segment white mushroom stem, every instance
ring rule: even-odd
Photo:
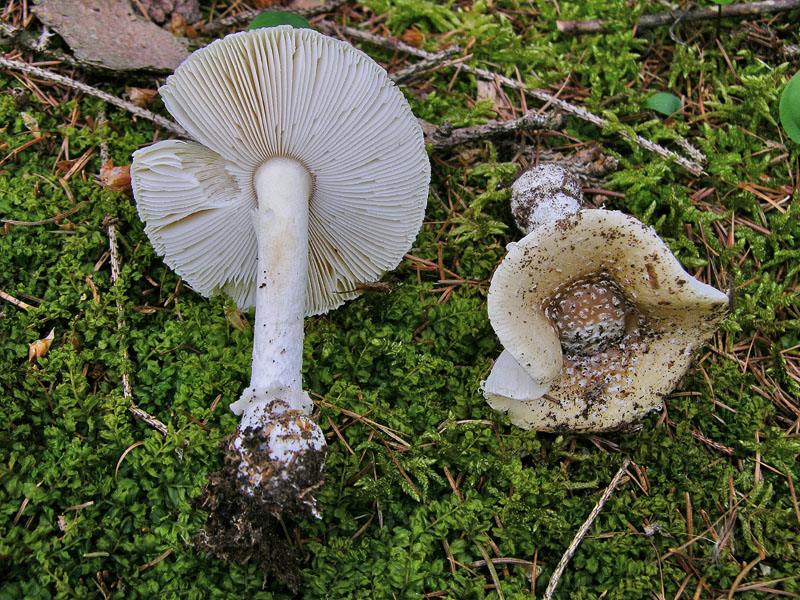
[[[230,408],[242,417],[232,444],[241,460],[237,468],[242,491],[280,505],[293,501],[310,509],[311,513],[320,516],[312,492],[322,481],[322,469],[326,444],[319,426],[309,418],[314,404],[302,388],[303,325],[308,268],[308,242],[309,202],[313,185],[311,175],[299,161],[275,157],[264,163],[255,173],[253,183],[257,198],[257,206],[254,217],[258,254],[256,287],[253,358],[250,385]]]
[[[258,264],[252,374],[251,387],[265,387],[276,385],[290,389],[301,389],[303,326],[308,265],[308,208],[312,185],[311,177],[305,167],[292,159],[276,158],[268,161],[258,169],[254,177],[254,185],[258,200],[258,207],[254,216],[258,242]]]
[[[302,388],[303,325],[308,266],[308,209],[312,186],[311,176],[303,165],[293,159],[275,158],[264,163],[255,173],[253,183],[258,200],[254,221],[257,238],[258,257],[252,366],[250,386],[231,407],[234,412],[242,415],[241,429],[254,424],[264,409],[274,413],[294,409],[309,414],[312,405]],[[272,400],[281,399],[286,406],[272,406]]]

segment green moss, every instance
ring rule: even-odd
[[[727,595],[745,565],[763,556],[737,585],[789,578],[771,585],[784,594],[799,594],[798,519],[790,488],[800,489],[796,419],[800,309],[797,291],[800,226],[796,176],[798,149],[781,142],[776,106],[788,67],[760,53],[725,20],[718,38],[712,22],[677,30],[679,44],[661,27],[649,37],[630,34],[639,14],[660,10],[652,3],[455,2],[443,4],[419,0],[372,0],[365,5],[396,36],[413,25],[425,33],[429,51],[447,42],[471,43],[471,63],[557,91],[570,74],[565,96],[610,119],[605,132],[570,117],[565,135],[531,135],[529,145],[562,149],[576,141],[597,141],[623,165],[602,184],[616,193],[605,206],[633,214],[655,228],[690,272],[735,291],[735,305],[721,332],[660,412],[644,418],[640,430],[593,436],[558,436],[519,430],[485,404],[477,388],[500,350],[485,311],[488,279],[517,234],[508,211],[509,187],[521,166],[503,140],[432,158],[432,189],[424,225],[410,254],[429,263],[406,260],[384,278],[391,291],[372,291],[327,315],[306,320],[304,384],[316,396],[319,421],[331,447],[326,485],[318,494],[324,517],[286,525],[302,551],[306,598],[498,598],[480,549],[539,565],[534,590],[540,597],[564,551],[626,455],[635,462],[583,540],[555,591],[555,598],[646,598],[678,595],[711,598]],[[199,555],[189,543],[206,518],[189,503],[222,460],[217,444],[237,426],[228,407],[249,379],[252,332],[237,330],[225,315],[226,299],[203,299],[181,282],[152,251],[130,198],[98,187],[99,144],[105,140],[115,164],[128,164],[131,152],[155,138],[152,124],[86,97],[50,107],[35,100],[24,110],[47,136],[0,164],[0,216],[33,223],[81,207],[56,223],[0,228],[0,290],[34,306],[26,312],[0,299],[0,563],[4,570],[0,599],[96,598],[102,589],[123,598],[291,598],[289,591],[248,564],[229,565]],[[465,127],[496,117],[500,109],[477,96],[476,79],[441,68],[404,89],[418,117]],[[696,178],[617,135],[625,128],[678,150],[677,139],[686,138],[707,156],[706,175]],[[0,160],[34,139],[8,90],[20,82],[4,73],[0,80]],[[685,97],[681,121],[652,119],[639,112],[643,99],[666,88]],[[530,597],[530,564],[496,564],[505,599]],[[610,30],[602,35],[566,36],[555,31],[555,19],[610,18]],[[123,268],[118,286],[111,286],[105,221],[116,217]],[[126,369],[137,405],[169,426],[166,436],[133,418],[121,390]],[[54,166],[65,141],[72,159],[94,150],[84,170],[62,183]],[[53,347],[36,365],[27,361],[28,345],[55,329]],[[102,107],[109,116],[107,128],[88,126]],[[365,51],[388,62],[394,55],[364,43]],[[782,15],[774,32],[792,41],[783,28],[793,17]],[[736,597],[757,598],[765,593],[745,590]],[[117,301],[125,326],[118,330]]]

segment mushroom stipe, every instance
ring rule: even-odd
[[[373,281],[398,265],[412,244],[424,219],[430,172],[422,131],[403,95],[377,63],[348,44],[313,31],[284,25],[231,34],[193,53],[159,89],[168,110],[196,142],[163,141],[135,152],[131,172],[137,208],[154,249],[194,290],[207,296],[223,293],[232,297],[240,309],[255,307],[251,384],[230,407],[242,421],[226,445],[226,468],[211,478],[202,502],[212,513],[200,546],[224,559],[241,558],[260,553],[259,546],[275,542],[274,532],[261,519],[318,514],[314,492],[322,485],[326,444],[319,426],[310,416],[314,405],[302,385],[303,317],[323,313],[358,295],[357,285]],[[232,540],[246,545],[240,553],[233,551]],[[283,566],[272,569],[282,576],[292,571]]]

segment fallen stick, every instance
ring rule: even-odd
[[[430,58],[424,59],[405,68],[392,73],[389,78],[397,84],[419,73],[439,67],[447,60],[462,51],[460,47],[456,46],[450,46],[432,55]]]
[[[460,63],[459,68],[463,71],[488,81],[497,81],[507,87],[518,90],[551,106],[555,106],[564,112],[603,128],[610,124],[607,120],[586,110],[543,91],[529,88],[523,83],[491,71]],[[316,24],[328,35],[345,35],[392,50],[404,52],[425,59],[431,59],[434,54],[393,39],[375,35],[350,27],[341,27],[325,21],[321,21]],[[663,147],[634,133],[623,130],[619,134],[631,140],[639,146],[664,158],[674,160],[675,164],[697,176],[705,174],[701,165]]]
[[[129,402],[128,409],[133,415],[159,431],[162,435],[167,436],[168,427],[158,419],[137,406],[133,398],[127,366],[128,360],[127,348],[122,346],[122,360],[123,364],[121,377],[123,389],[123,395]],[[111,283],[116,286],[120,271],[120,265],[116,235],[115,219],[108,218],[106,229],[109,242],[109,248],[111,268]],[[116,304],[117,310],[117,329],[122,330],[126,325],[122,315],[122,306],[117,298]]]
[[[420,119],[426,143],[433,144],[433,149],[439,151],[448,150],[458,145],[479,140],[506,135],[518,131],[538,130],[545,129],[554,130],[563,126],[564,120],[561,115],[551,114],[539,114],[534,111],[529,111],[520,118],[507,121],[491,121],[485,124],[455,129],[447,123],[437,126]]]
[[[137,406],[134,402],[127,365],[129,357],[127,347],[120,340],[122,364],[122,372],[121,377],[124,397],[129,403],[128,409],[133,415],[157,430],[163,435],[167,435],[168,429],[166,425],[158,419]],[[108,238],[112,286],[116,286],[121,272],[116,230],[116,220],[109,215],[105,218],[106,232]],[[117,331],[125,329],[126,324],[122,314],[122,305],[117,297],[116,301],[117,315]],[[100,143],[100,155],[101,163],[104,164],[109,160],[107,143],[105,141]],[[105,119],[105,113],[101,110],[97,118],[97,123],[101,124]]]
[[[33,308],[32,306],[22,301],[17,299],[10,295],[0,290],[0,297],[13,305],[19,308],[26,310]]]
[[[800,0],[765,0],[759,2],[732,4],[715,7],[696,8],[689,10],[674,10],[662,13],[641,16],[635,27],[636,32],[652,29],[664,25],[672,24],[678,21],[687,23],[702,20],[730,17],[764,14],[791,10],[800,8]],[[579,33],[599,33],[605,31],[610,22],[603,20],[590,20],[584,21],[564,20],[555,22],[559,32],[574,34]]]
[[[164,129],[176,135],[189,139],[188,133],[179,125],[161,116],[139,107],[129,102],[98,89],[65,76],[18,61],[10,60],[0,56],[0,65],[45,79],[71,88],[96,97],[110,104],[126,110],[135,115],[152,121]]]
[[[625,458],[621,466],[584,523],[578,531],[575,537],[560,561],[549,582],[543,597],[544,600],[550,600],[558,582],[562,575],[569,561],[594,521],[601,511],[604,505],[611,496],[630,463],[630,458]]]
[[[136,405],[133,398],[127,366],[128,360],[127,348],[123,345],[121,354],[123,363],[121,376],[123,389],[123,395],[129,402],[128,410],[135,416],[157,430],[163,435],[167,435],[168,429],[165,424]],[[109,248],[111,268],[111,277],[112,285],[116,286],[120,271],[120,265],[116,235],[115,219],[108,218],[106,229],[109,242]],[[116,304],[117,310],[117,330],[122,330],[126,325],[122,315],[122,306],[117,298]]]

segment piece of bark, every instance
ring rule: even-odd
[[[123,0],[41,0],[32,10],[41,21],[60,35],[69,46],[79,62],[99,68],[125,72],[143,70],[154,72],[171,72],[189,55],[185,42],[160,28],[135,15],[130,4]]]

